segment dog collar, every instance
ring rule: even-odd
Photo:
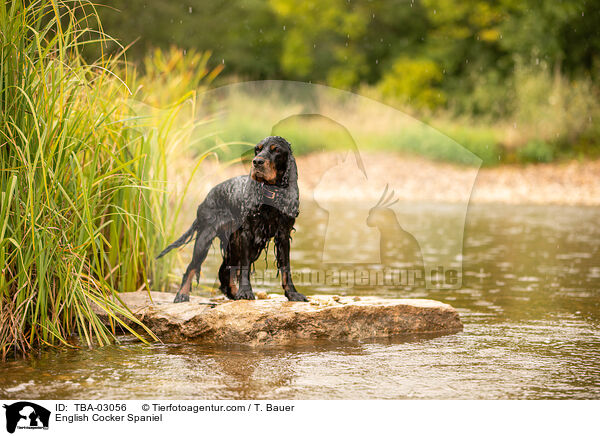
[[[263,195],[264,198],[270,200],[275,200],[275,199],[279,192],[279,190],[277,187],[271,186],[268,185],[263,183],[262,185]]]

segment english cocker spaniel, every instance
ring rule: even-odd
[[[292,281],[290,266],[290,234],[299,212],[299,192],[297,182],[297,169],[290,144],[281,136],[269,136],[258,143],[255,147],[250,174],[232,178],[213,187],[197,210],[197,216],[191,227],[178,239],[163,250],[157,258],[161,257],[173,249],[190,242],[196,233],[192,260],[183,276],[180,288],[173,302],[188,301],[193,276],[199,277],[201,266],[215,237],[219,237],[223,261],[219,270],[220,290],[230,299],[246,299],[251,300],[255,298],[250,281],[251,268],[271,239],[274,238],[276,259],[285,295],[291,301],[308,301],[306,297],[297,291]]]

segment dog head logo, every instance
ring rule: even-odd
[[[34,403],[22,401],[23,402],[17,402],[10,405],[4,405],[6,417],[6,428],[9,433],[14,433],[17,428],[22,429],[48,429],[50,416],[51,412],[45,408]]]

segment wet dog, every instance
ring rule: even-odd
[[[299,212],[299,192],[297,182],[297,169],[290,144],[283,137],[271,136],[259,142],[255,147],[250,175],[232,178],[214,187],[197,210],[197,216],[191,227],[177,240],[160,253],[158,259],[173,249],[190,242],[196,234],[192,260],[183,276],[180,288],[175,298],[175,302],[189,301],[189,295],[193,277],[199,278],[201,266],[215,237],[219,237],[223,261],[219,270],[220,290],[230,299],[254,299],[250,278],[251,268],[271,239],[275,241],[275,254],[285,296],[291,301],[308,301],[306,297],[297,291],[292,281],[290,266],[290,235]]]

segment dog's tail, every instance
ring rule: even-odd
[[[189,243],[198,229],[198,220],[196,219],[188,230],[181,236],[175,241],[166,247],[156,258],[157,259],[162,257],[173,249]]]

